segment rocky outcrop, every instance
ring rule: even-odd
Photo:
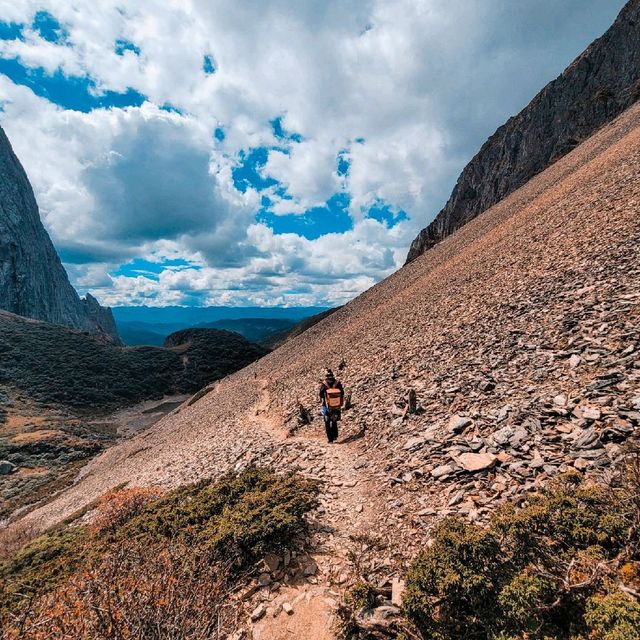
[[[67,274],[41,221],[33,191],[23,168],[15,155],[4,131],[0,127],[0,308],[19,315],[103,335],[113,341],[120,342],[111,310],[101,307],[95,298],[89,295],[82,300],[70,283]]]
[[[504,198],[572,149],[603,125],[611,121],[640,98],[640,0],[630,0],[610,29],[571,64],[562,75],[544,88],[524,110],[497,130],[462,172],[448,202],[432,223],[420,232],[411,245],[406,262],[412,261],[441,240]]]

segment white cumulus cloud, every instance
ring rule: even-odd
[[[0,22],[23,24],[21,39],[0,41],[0,58],[17,60],[24,68],[87,81],[92,95],[133,90],[146,97],[142,106],[102,108],[86,112],[67,110],[0,74],[0,120],[32,181],[45,223],[78,288],[93,290],[109,304],[178,304],[196,301],[213,304],[341,304],[401,266],[412,237],[433,218],[446,199],[460,170],[495,128],[524,105],[614,19],[625,0],[535,0],[506,3],[502,0],[244,0],[101,0],[0,0]],[[352,229],[310,240],[295,234],[276,234],[254,218],[267,194],[274,214],[302,213],[342,191],[349,193]],[[234,188],[233,171],[252,148],[271,149],[258,174],[279,184],[263,191]],[[155,277],[122,272],[119,267],[137,258],[158,264],[181,258],[185,268],[166,268]],[[409,215],[391,229],[365,215],[371,205],[382,202]],[[32,25],[36,13],[45,11],[59,22],[65,38],[49,42]],[[279,118],[285,137],[276,136],[271,122]],[[338,172],[338,156],[348,163],[348,171]],[[213,63],[213,74],[204,69],[205,56]]]

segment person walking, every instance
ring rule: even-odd
[[[338,437],[338,422],[341,418],[341,411],[344,401],[344,389],[342,383],[336,379],[331,369],[326,369],[323,380],[320,387],[319,394],[322,404],[322,413],[324,421],[327,438],[329,443],[334,443]]]

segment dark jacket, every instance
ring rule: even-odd
[[[324,380],[321,384],[319,392],[319,396],[322,402],[322,406],[326,406],[326,389],[333,387],[340,389],[341,393],[341,400],[344,401],[344,389],[342,383],[338,380]]]

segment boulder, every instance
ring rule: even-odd
[[[457,459],[458,463],[468,472],[475,472],[491,468],[497,463],[497,457],[490,453],[463,453]]]
[[[0,475],[7,475],[13,473],[17,468],[17,466],[10,462],[11,461],[3,460],[0,463]]]

